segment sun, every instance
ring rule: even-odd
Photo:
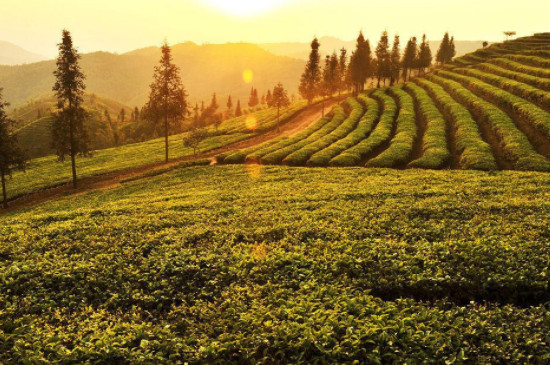
[[[289,0],[205,0],[208,4],[226,13],[237,16],[250,16],[260,14],[268,11],[288,1]]]

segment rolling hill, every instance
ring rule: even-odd
[[[392,87],[373,90],[347,100],[346,108],[337,107],[331,116],[320,120],[302,133],[290,139],[273,140],[270,145],[235,152],[228,156],[220,156],[220,160],[227,163],[244,162],[259,162],[263,164],[281,164],[295,166],[361,166],[390,168],[465,169],[489,170],[502,169],[541,171],[550,171],[550,32],[490,46],[466,55],[422,77],[417,77],[410,82]]]
[[[222,105],[230,94],[234,101],[240,99],[244,107],[247,103],[251,86],[255,87],[262,93],[272,88],[279,81],[283,83],[291,93],[296,93],[298,81],[304,65],[304,61],[282,56],[277,56],[257,46],[245,43],[214,45],[199,45],[190,42],[173,45],[172,49],[175,63],[181,68],[181,76],[193,102],[202,100],[209,101],[213,92],[217,93]],[[120,103],[131,106],[141,106],[146,102],[154,68],[161,56],[158,47],[150,47],[123,54],[100,52],[84,54],[81,61],[82,68],[87,77],[87,91],[115,100]],[[39,97],[50,91],[54,81],[52,74],[55,68],[55,60],[19,66],[0,66],[0,84],[4,89],[5,99],[15,105],[21,104],[29,99]],[[253,70],[254,77],[252,84],[244,83],[242,75],[245,69]]]
[[[0,65],[16,65],[32,63],[47,59],[45,57],[28,51],[16,45],[9,42],[4,41],[0,41]]]

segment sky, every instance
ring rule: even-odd
[[[388,1],[370,0],[83,0],[0,0],[0,40],[9,41],[30,51],[54,58],[62,28],[69,29],[80,52],[105,51],[121,53],[139,48],[161,44],[165,38],[172,44],[187,41],[199,43],[253,42],[260,43],[298,41],[309,41],[315,36],[332,36],[345,40],[355,39],[360,29],[372,40],[377,40],[382,30],[387,29],[391,34],[398,33],[402,38],[425,33],[429,39],[441,39],[444,32],[449,31],[458,40],[478,40],[501,41],[505,30],[517,31],[518,35],[529,35],[535,32],[550,31],[550,0],[414,0],[394,0]]]

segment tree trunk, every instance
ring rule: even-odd
[[[5,180],[5,173],[3,169],[2,170],[0,173],[1,175],[2,188],[3,194],[3,202],[2,204],[3,208],[8,208],[7,199],[7,194]]]
[[[71,149],[70,153],[71,157],[72,172],[73,184],[73,188],[77,190],[77,176],[75,156],[76,156],[76,150],[74,134],[74,114],[72,110],[72,102],[73,101],[69,100],[69,109],[70,121],[69,119],[70,127],[70,139]]]
[[[408,81],[410,81],[412,72],[412,69],[409,69],[409,74]]]
[[[378,76],[377,83],[377,88],[380,88],[380,82],[381,78],[382,77]]]

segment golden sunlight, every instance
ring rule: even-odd
[[[252,70],[248,69],[247,69],[243,71],[243,79],[245,82],[246,83],[251,83],[253,80],[253,74]]]
[[[257,128],[257,120],[255,116],[253,115],[249,116],[248,116],[245,121],[245,125],[248,130],[253,131]]]
[[[232,15],[241,16],[251,16],[268,11],[281,4],[289,0],[261,0],[263,1],[255,0],[206,0],[207,3],[216,8]]]

